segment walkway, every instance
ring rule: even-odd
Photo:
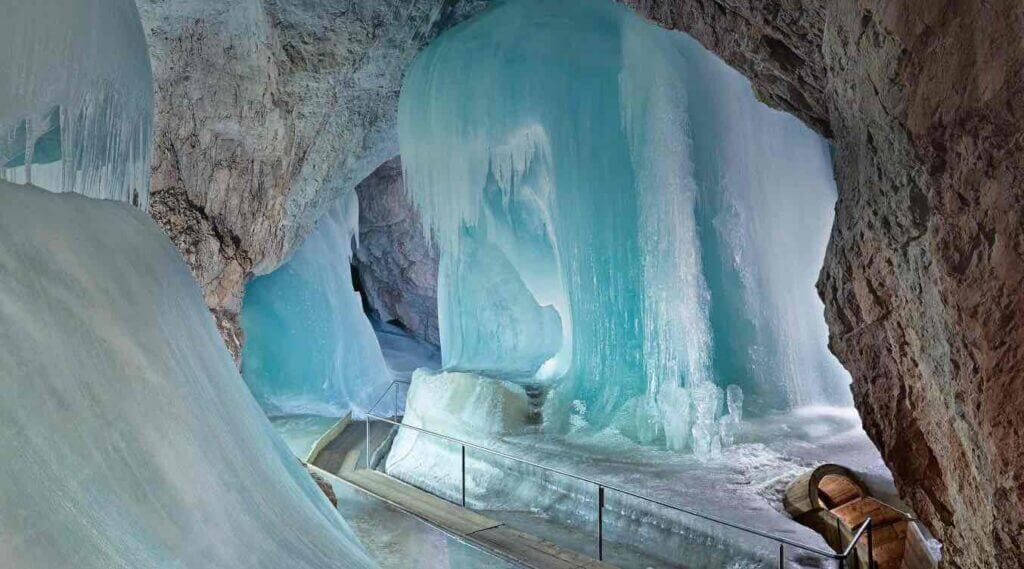
[[[530,569],[613,569],[612,565],[600,562],[547,541],[510,527],[505,524],[456,505],[377,471],[365,469],[366,421],[352,421],[310,461],[313,465],[344,480],[382,500],[429,523],[458,538],[482,547],[498,556]],[[391,424],[371,420],[370,431],[371,464],[381,459],[391,441]]]
[[[933,559],[925,543],[925,539],[912,517],[889,504],[874,498],[860,479],[850,469],[834,464],[824,464],[794,480],[787,488],[784,500],[785,509],[794,519],[822,534],[833,548],[840,549],[848,544],[855,530],[870,518],[872,525],[872,538],[857,544],[857,566],[866,569],[934,569],[938,560]],[[869,558],[873,561],[873,567],[868,567]]]

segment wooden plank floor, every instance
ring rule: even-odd
[[[473,543],[502,558],[531,569],[614,569],[613,565],[598,561],[527,533],[520,531],[480,514],[447,501],[383,473],[359,468],[364,464],[365,422],[353,421],[334,440],[327,444],[316,461],[315,465],[362,489],[370,494],[459,538]],[[385,438],[386,432],[374,433],[375,424],[371,423],[371,449]]]

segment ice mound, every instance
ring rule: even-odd
[[[281,569],[373,566],[346,525],[274,431],[239,376],[187,267],[162,231],[141,212],[128,206],[0,182],[0,425],[0,537],[0,559],[5,567],[21,569],[84,568]]]
[[[430,372],[418,369],[414,374],[405,403],[404,424],[489,448],[497,438],[524,433],[530,407],[524,388],[516,384],[466,372]],[[399,429],[387,458],[385,468],[388,473],[442,496],[453,498],[459,495],[461,482],[461,446],[435,436],[404,428]],[[475,466],[483,457],[479,451],[470,450]]]
[[[241,318],[247,339],[242,354],[242,374],[259,402],[271,415],[302,414],[340,416],[349,409],[358,414],[366,410],[387,387],[391,377],[372,326],[364,313],[360,296],[354,289],[351,265],[354,243],[358,236],[358,198],[355,191],[347,191],[318,223],[315,230],[286,264],[271,274],[254,279],[247,287]]]

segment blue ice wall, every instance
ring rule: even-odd
[[[800,405],[849,403],[848,376],[827,350],[827,332],[814,286],[828,238],[836,195],[827,144],[795,119],[759,104],[746,80],[685,35],[661,30],[612,2],[577,0],[504,0],[430,44],[407,73],[400,102],[400,144],[408,190],[443,255],[439,304],[444,362],[449,368],[488,369],[492,375],[520,376],[525,371],[553,386],[549,417],[567,416],[570,406],[593,426],[612,425],[626,414],[642,418],[639,438],[657,438],[675,430],[679,447],[690,433],[690,415],[722,413],[721,391],[705,406],[705,385],[740,385],[747,393],[746,406],[755,412]],[[494,271],[497,262],[533,296],[505,303],[463,295],[464,283]],[[545,308],[557,313],[560,333],[550,334]],[[488,328],[486,342],[479,341],[480,321],[515,324]]]
[[[359,294],[354,289],[350,264],[354,241],[358,233],[358,203],[356,193],[350,190],[319,222],[315,230],[287,263],[271,274],[254,279],[247,287],[241,319],[246,338],[242,356],[242,374],[256,398],[269,414],[311,414],[339,416],[348,410],[365,411],[388,385],[390,375],[370,323],[363,311]]]

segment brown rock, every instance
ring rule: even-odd
[[[831,333],[831,348],[854,376],[853,392],[865,426],[893,472],[901,492],[944,545],[945,566],[976,569],[1024,567],[1024,205],[1024,80],[1024,5],[1014,1],[886,0],[639,0],[627,2],[667,26],[688,31],[750,77],[763,101],[794,113],[833,140],[840,196],[832,238],[819,284]]]
[[[338,507],[338,500],[331,484],[322,476],[308,467],[306,466],[307,470],[320,489],[325,495],[329,501],[334,507]]]

